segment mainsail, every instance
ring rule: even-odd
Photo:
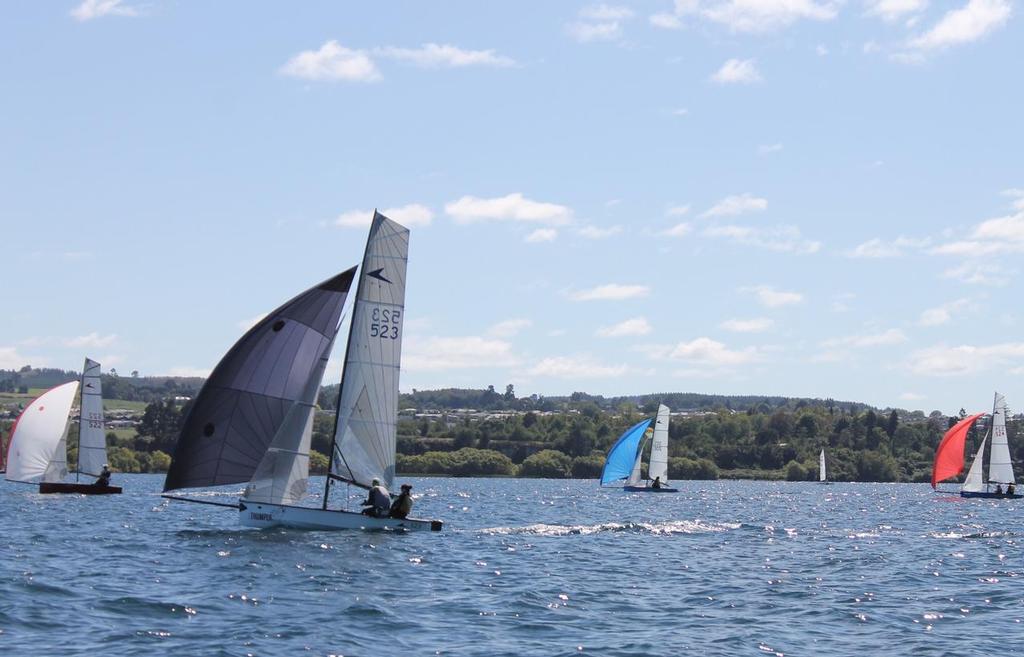
[[[253,476],[290,411],[298,403],[308,405],[315,402],[319,379],[314,387],[310,382],[320,372],[321,360],[329,350],[338,329],[339,318],[354,276],[352,268],[304,292],[269,314],[245,334],[227,353],[216,367],[195,399],[182,428],[163,490],[221,485],[247,482]]]
[[[936,451],[931,484],[934,489],[939,482],[958,475],[963,471],[964,461],[964,449],[966,437],[970,428],[976,420],[985,415],[985,413],[977,413],[960,421],[947,431]]]
[[[1005,397],[997,392],[994,399],[991,435],[992,437],[988,478],[990,483],[1006,485],[1015,483],[1014,475],[1007,440],[1006,423],[1005,425],[1007,409]]]
[[[101,383],[101,364],[86,357],[83,369],[79,434],[78,472],[95,477],[100,475],[103,465],[107,462],[105,429]]]
[[[66,438],[69,425],[69,416],[79,384],[76,380],[52,388],[31,402],[24,410],[14,424],[9,440],[6,480],[30,483],[42,481],[58,481],[66,475]]]
[[[648,474],[648,479],[652,481],[659,477],[661,485],[668,481],[668,429],[670,413],[669,408],[663,404],[660,404],[655,422]]]
[[[396,437],[401,349],[409,240],[409,230],[375,211],[359,276],[359,282],[353,309],[341,385],[331,459],[330,478],[368,488],[374,479],[378,479],[389,489],[393,486],[396,452]]]
[[[821,449],[819,457],[819,481],[824,482],[827,480],[826,471],[825,450]]]
[[[612,482],[627,479],[630,475],[638,457],[643,437],[646,430],[651,423],[651,419],[645,419],[626,430],[613,445],[608,453],[601,478],[601,486]]]

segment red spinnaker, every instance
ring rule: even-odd
[[[947,431],[937,449],[934,464],[931,484],[934,489],[937,483],[958,475],[964,471],[964,447],[967,434],[974,422],[987,413],[977,413],[962,420]]]

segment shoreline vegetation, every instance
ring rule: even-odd
[[[817,480],[819,450],[826,449],[830,481],[929,482],[935,447],[957,417],[892,408],[880,409],[863,404],[826,399],[662,393],[607,398],[580,392],[558,397],[517,397],[511,384],[501,394],[493,388],[417,391],[401,395],[396,469],[400,476],[477,476],[594,479],[600,477],[607,449],[626,428],[655,413],[659,402],[673,409],[670,430],[669,479],[676,480],[746,479],[808,481]],[[114,371],[103,377],[109,461],[113,470],[121,472],[164,472],[168,468],[183,416],[203,381],[196,378],[118,376]],[[79,377],[75,371],[25,369],[0,372],[0,427],[5,445],[18,411],[42,390]],[[313,475],[326,473],[338,384],[322,387],[314,425],[310,470]],[[1024,449],[1015,438],[1024,421],[1020,415],[1008,419],[1007,428],[1013,461],[1024,460]],[[68,439],[69,469],[77,462],[77,423],[72,423]],[[976,450],[986,427],[974,427],[966,449]]]

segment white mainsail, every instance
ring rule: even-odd
[[[986,486],[983,477],[983,458],[988,435],[986,435],[983,439],[977,451],[976,455],[963,484],[960,490],[970,492],[982,492],[986,490]]]
[[[6,480],[34,483],[41,481],[60,481],[66,474],[66,438],[69,425],[69,416],[79,385],[77,380],[52,388],[30,403],[21,414],[13,427],[9,442]]]
[[[331,458],[331,477],[369,488],[373,479],[378,479],[389,489],[393,487],[395,464],[398,393],[409,238],[409,230],[380,214],[374,213],[362,266],[352,316],[339,399],[337,421]]]
[[[648,475],[648,479],[652,481],[658,478],[663,486],[668,480],[668,430],[670,411],[664,404],[660,403],[655,423]]]
[[[101,364],[86,357],[82,378],[78,462],[78,472],[98,478],[107,461],[105,429],[101,383]]]
[[[827,479],[826,470],[825,451],[826,450],[822,449],[819,456],[819,481],[824,483]]]
[[[994,399],[991,434],[992,438],[988,476],[989,483],[1006,485],[1015,483],[1013,469],[1007,439],[1006,426],[1005,422],[1007,409],[1005,397],[997,392]]]
[[[634,464],[629,477],[625,485],[630,486],[639,486],[642,482],[642,454],[649,435],[648,433],[641,441],[638,447]],[[648,428],[647,432],[652,432],[652,430]]]

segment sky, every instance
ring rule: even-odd
[[[831,398],[928,411],[986,410],[996,389],[1024,409],[1024,121],[1022,8],[1013,0],[647,0],[635,2],[201,2],[150,0],[51,1],[0,4],[0,230],[6,271],[0,327],[0,369],[29,365],[79,369],[86,355],[121,373],[203,375],[256,319],[301,291],[359,262],[374,207],[411,228],[411,242],[401,389],[514,385],[517,394],[702,392]],[[340,347],[326,380],[340,377]]]

